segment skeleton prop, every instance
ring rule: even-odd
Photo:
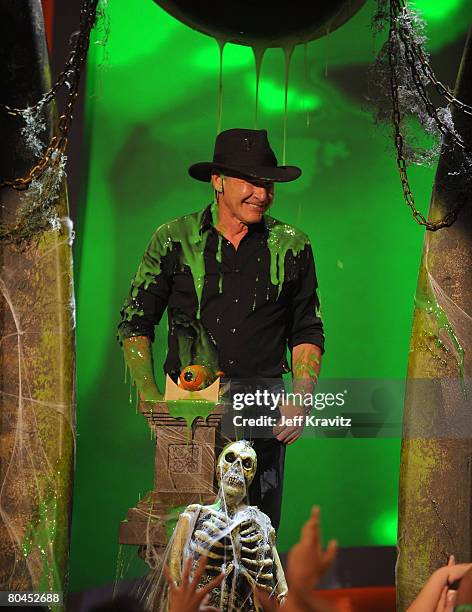
[[[224,570],[225,578],[220,586],[212,591],[208,605],[214,606],[226,612],[247,611],[256,611],[260,608],[254,603],[252,593],[255,584],[271,593],[281,602],[287,594],[287,587],[282,567],[275,546],[275,532],[268,517],[256,507],[247,505],[247,492],[256,472],[257,456],[250,444],[244,440],[228,444],[220,454],[217,465],[217,479],[219,483],[219,491],[214,504],[205,506],[198,504],[189,505],[179,518],[175,531],[169,557],[169,565],[172,577],[178,584],[181,579],[182,567],[189,555],[194,559],[193,570],[201,556],[208,556],[208,562],[200,583],[201,587]]]

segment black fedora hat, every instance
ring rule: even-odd
[[[266,130],[257,130],[234,128],[222,132],[216,137],[213,161],[193,164],[189,169],[189,175],[198,180],[209,182],[213,173],[233,174],[237,176],[277,182],[287,182],[297,179],[301,174],[301,169],[295,166],[278,166],[277,159],[269,144]]]

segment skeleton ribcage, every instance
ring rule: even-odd
[[[275,587],[273,567],[272,549],[268,534],[264,532],[264,526],[252,518],[245,520],[232,529],[228,528],[232,521],[222,513],[212,510],[201,513],[197,521],[189,546],[189,551],[197,563],[200,556],[207,556],[208,560],[205,573],[202,577],[200,584],[205,584],[222,571],[231,570],[221,586],[213,591],[209,603],[226,611],[233,612],[240,610],[249,612],[255,608],[252,599],[252,586],[254,582],[271,593]]]

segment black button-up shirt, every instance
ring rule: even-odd
[[[158,228],[152,238],[132,284],[130,294],[121,311],[122,319],[119,325],[119,340],[133,336],[146,336],[154,341],[154,329],[168,306],[168,352],[163,371],[176,378],[185,365],[198,363],[220,369],[230,378],[278,377],[289,370],[285,351],[301,343],[313,343],[324,350],[323,326],[319,313],[316,276],[312,250],[307,236],[298,230],[266,215],[260,223],[252,224],[236,250],[232,244],[218,233],[212,223],[211,206],[202,211],[181,217]],[[287,231],[298,238],[298,248],[287,250],[284,259],[284,279],[281,287],[273,283],[275,263],[272,259],[272,281],[271,276],[271,253],[268,240],[276,225],[278,230]]]

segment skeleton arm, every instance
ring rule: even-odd
[[[178,585],[181,580],[182,567],[184,560],[184,555],[185,549],[191,537],[195,522],[202,507],[200,504],[192,504],[180,515],[173,535],[173,543],[170,551],[168,563],[172,578]]]
[[[272,547],[272,551],[274,563],[274,575],[276,586],[275,593],[279,604],[283,603],[288,593],[288,589],[283,568],[275,545],[275,530],[271,535]]]

